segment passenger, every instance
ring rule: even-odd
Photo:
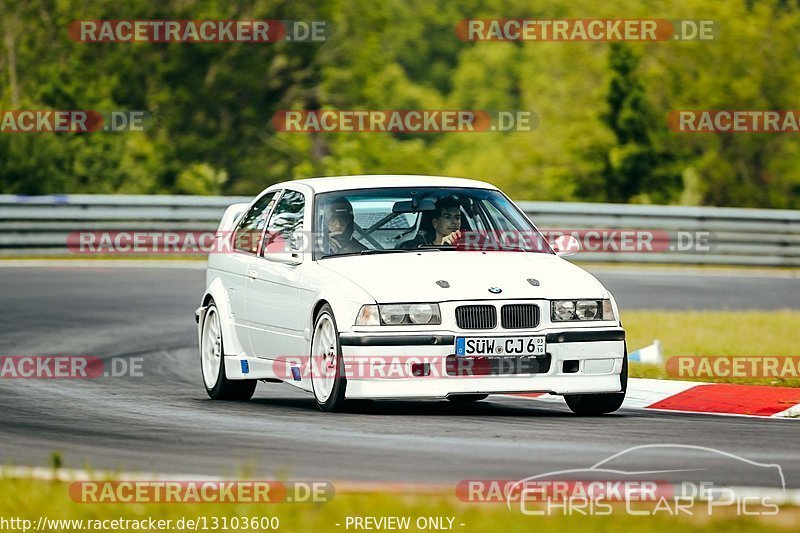
[[[415,238],[404,242],[399,245],[399,248],[407,249],[411,249],[426,245],[454,245],[458,239],[462,237],[461,226],[461,213],[460,204],[457,199],[450,197],[444,197],[437,201],[431,222],[433,230],[429,229],[421,228]]]

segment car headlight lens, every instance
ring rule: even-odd
[[[386,325],[399,325],[403,323],[407,314],[405,306],[401,305],[384,305],[380,306],[379,305],[381,321]]]
[[[434,312],[434,306],[430,304],[419,304],[415,305],[409,305],[408,316],[411,322],[415,324],[429,324],[434,316],[439,314]]]
[[[552,311],[551,316],[553,321],[566,321],[615,320],[613,309],[610,300],[559,300],[552,302]]]
[[[424,303],[420,304],[407,304],[363,305],[357,316],[355,325],[375,326],[380,325],[392,326],[397,325],[436,325],[441,324],[441,315],[439,305],[435,303]]]
[[[575,315],[575,301],[553,301],[552,306],[553,311],[552,316],[554,321],[563,321],[572,320]]]
[[[597,301],[578,301],[576,305],[576,314],[580,320],[592,320],[597,318],[600,311],[600,307]]]

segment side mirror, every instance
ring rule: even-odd
[[[282,252],[278,252],[270,253],[265,251],[264,258],[272,262],[291,265],[298,265],[302,263],[302,255],[299,253]]]
[[[276,234],[270,237],[269,241],[263,251],[263,257],[268,260],[273,262],[292,265],[297,265],[303,263],[303,252],[306,242],[306,237],[300,230],[285,237],[281,234]]]
[[[571,256],[579,252],[581,248],[578,239],[571,235],[560,235],[551,245],[553,249],[559,257],[564,257]]]

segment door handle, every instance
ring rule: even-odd
[[[258,274],[257,270],[253,269],[249,269],[251,270],[248,270],[248,276],[249,278],[254,280],[258,278]]]

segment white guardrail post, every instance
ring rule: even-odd
[[[584,249],[570,259],[597,262],[781,266],[800,266],[800,211],[755,209],[525,201],[517,203],[535,224],[550,237],[563,233],[576,234]],[[0,256],[61,256],[73,254],[67,246],[68,235],[84,231],[213,231],[227,206],[234,203],[250,201],[250,197],[215,197],[152,195],[66,195],[32,196],[0,195]],[[654,245],[648,248],[646,244],[648,234]],[[640,246],[633,242],[643,237],[645,242]]]

